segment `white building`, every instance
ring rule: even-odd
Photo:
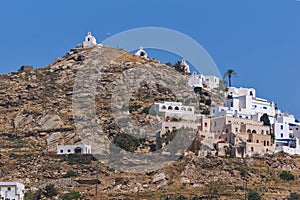
[[[242,88],[229,87],[228,90],[227,95],[233,97],[235,97],[247,95],[251,96],[256,97],[256,90],[253,88],[244,88],[240,87]]]
[[[189,75],[188,82],[189,86],[194,87],[203,87],[203,83],[205,83],[205,78],[201,73],[200,75],[193,73],[190,77]]]
[[[88,32],[88,34],[85,38],[84,42],[83,43],[83,47],[86,48],[92,47],[97,45],[96,38],[90,33],[92,32]]]
[[[283,151],[290,154],[300,154],[300,145],[299,141],[300,135],[300,123],[295,122],[295,118],[294,115],[286,114],[279,114],[273,126],[274,131],[275,135],[276,152]]]
[[[275,114],[276,116],[275,104],[264,99],[256,97],[255,89],[251,88],[239,88],[241,89],[234,88],[230,88],[229,93],[229,98],[224,102],[226,106],[222,107],[210,107],[210,117],[231,116],[241,118],[251,119],[254,120],[259,121],[262,115],[266,113],[269,117],[271,124],[275,123]]]
[[[206,84],[210,89],[219,88],[220,82],[220,81],[219,77],[215,76],[205,76],[205,80],[204,84]]]
[[[91,154],[91,145],[80,144],[78,145],[69,145],[63,146],[61,145],[57,146],[57,154]]]
[[[201,74],[197,74],[193,73],[192,75],[188,77],[188,84],[192,87],[204,87],[210,89],[212,89],[219,88],[220,82],[220,81],[219,77],[213,76],[205,76]]]
[[[24,198],[25,190],[24,192],[25,187],[22,183],[16,182],[0,182],[0,199],[7,200],[23,200]]]
[[[155,111],[159,113],[163,113],[166,119],[167,120],[171,118],[175,118],[183,120],[194,121],[200,116],[196,114],[195,113],[195,108],[192,106],[186,106],[182,105],[182,102],[165,102],[163,103],[155,103]]]
[[[182,59],[181,65],[184,69],[185,74],[186,73],[190,73],[190,66],[187,64],[185,59]]]
[[[146,52],[143,48],[144,47],[140,47],[140,48],[135,54],[135,55],[140,56],[140,57],[145,59],[148,58],[148,54]]]

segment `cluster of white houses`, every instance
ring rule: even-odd
[[[210,107],[210,117],[196,114],[193,106],[186,106],[179,102],[174,102],[156,103],[156,108],[157,112],[161,113],[165,116],[165,120],[162,132],[179,128],[183,126],[197,127],[198,131],[205,142],[218,149],[219,151],[221,146],[229,146],[233,155],[238,156],[269,153],[283,151],[292,154],[300,154],[300,145],[299,141],[300,135],[300,123],[297,123],[293,115],[282,113],[278,110],[273,102],[257,97],[255,89],[251,88],[241,88],[229,87],[226,93],[226,99],[223,106]],[[193,73],[188,78],[188,84],[192,87],[198,87],[205,88],[208,90],[220,88],[220,79],[216,76],[207,76]],[[82,145],[64,146],[58,146],[57,151],[58,154],[65,154],[80,153],[87,154],[91,153],[91,146],[83,144]],[[81,47],[86,48],[92,47],[98,45],[94,36],[89,31]],[[148,53],[141,47],[135,54],[145,59],[148,59]],[[271,126],[264,126],[261,117],[267,113]],[[190,73],[190,67],[183,58],[181,65],[186,73]],[[171,120],[176,118],[181,120],[176,122]],[[270,135],[274,135],[273,139]]]
[[[300,135],[300,123],[297,123],[293,115],[282,113],[276,107],[274,103],[261,98],[256,97],[256,91],[252,88],[240,88],[230,87],[226,93],[227,97],[223,106],[210,107],[210,116],[205,116],[200,114],[196,114],[193,106],[184,106],[180,103],[174,102],[157,103],[157,110],[165,116],[165,121],[162,128],[162,133],[178,129],[182,127],[190,127],[198,130],[198,135],[207,146],[218,155],[222,155],[229,154],[236,157],[251,156],[255,154],[275,153],[282,151],[291,154],[300,154],[300,145],[299,141]],[[265,126],[261,120],[262,116],[267,114],[270,122],[270,126]],[[176,117],[178,120],[171,120]],[[198,84],[193,87],[198,87]]]

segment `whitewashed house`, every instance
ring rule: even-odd
[[[210,107],[210,117],[230,116],[235,117],[255,120],[260,121],[261,116],[266,113],[269,117],[271,124],[275,123],[275,114],[276,116],[275,104],[264,99],[256,97],[255,89],[251,88],[230,88],[229,93],[230,97],[224,101],[225,105],[226,106]]]
[[[201,74],[197,74],[193,73],[192,75],[188,77],[188,82],[189,86],[194,87],[205,87],[209,89],[214,89],[219,88],[220,84],[220,80],[219,77],[215,76],[205,76]]]
[[[275,151],[277,152],[282,151],[291,154],[300,154],[300,145],[299,141],[300,135],[300,123],[295,122],[295,118],[294,115],[286,114],[282,114],[280,113],[275,122],[273,126],[274,131],[275,135],[275,144],[276,146]]]
[[[17,182],[0,182],[0,199],[7,200],[23,200],[24,198],[25,192],[25,188],[24,184]]]
[[[68,145],[64,146],[62,145],[57,146],[57,154],[91,154],[91,145],[81,144],[77,145]]]
[[[83,47],[86,48],[92,47],[97,45],[96,38],[90,33],[92,32],[88,32],[87,36],[86,36],[84,41],[83,43]]]
[[[215,76],[205,76],[205,80],[204,84],[206,84],[208,88],[212,89],[219,88],[220,82],[220,81],[219,77]]]
[[[164,114],[165,118],[165,119],[176,118],[182,120],[194,121],[199,117],[196,113],[195,115],[195,108],[192,106],[185,106],[181,103],[183,102],[165,102],[163,103],[155,103],[154,106],[155,104],[154,108],[157,113],[161,113]]]
[[[204,75],[200,74],[200,75],[193,73],[192,75],[188,77],[188,83],[190,87],[203,87],[203,83],[205,82],[205,78]]]
[[[235,97],[247,95],[251,96],[256,97],[256,90],[253,88],[244,88],[240,87],[240,88],[233,87],[229,87],[227,93],[228,96]]]

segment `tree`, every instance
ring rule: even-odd
[[[293,174],[290,173],[292,172],[286,171],[282,171],[280,175],[280,177],[282,180],[291,181],[289,180],[294,180],[295,178]]]
[[[46,186],[44,191],[43,194],[47,197],[52,197],[57,195],[58,194],[57,190],[54,185],[55,184],[50,184]]]
[[[247,200],[248,199],[249,200],[261,200],[261,196],[260,195],[257,191],[251,191],[253,190],[249,191],[248,196]]]
[[[290,194],[290,195],[287,200],[300,200],[300,194],[293,192],[291,193]]]
[[[232,83],[231,85],[232,82],[231,81],[233,76],[237,75],[237,74],[234,70],[231,69],[227,70],[228,71],[224,74],[224,78],[228,77],[229,88],[230,86],[231,88]]]
[[[262,121],[264,126],[271,126],[271,125],[268,114],[265,113],[261,116],[260,121]]]

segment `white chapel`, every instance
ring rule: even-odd
[[[92,47],[97,45],[96,38],[90,33],[92,32],[88,32],[88,34],[85,38],[85,41],[83,43],[83,47],[85,48]]]

